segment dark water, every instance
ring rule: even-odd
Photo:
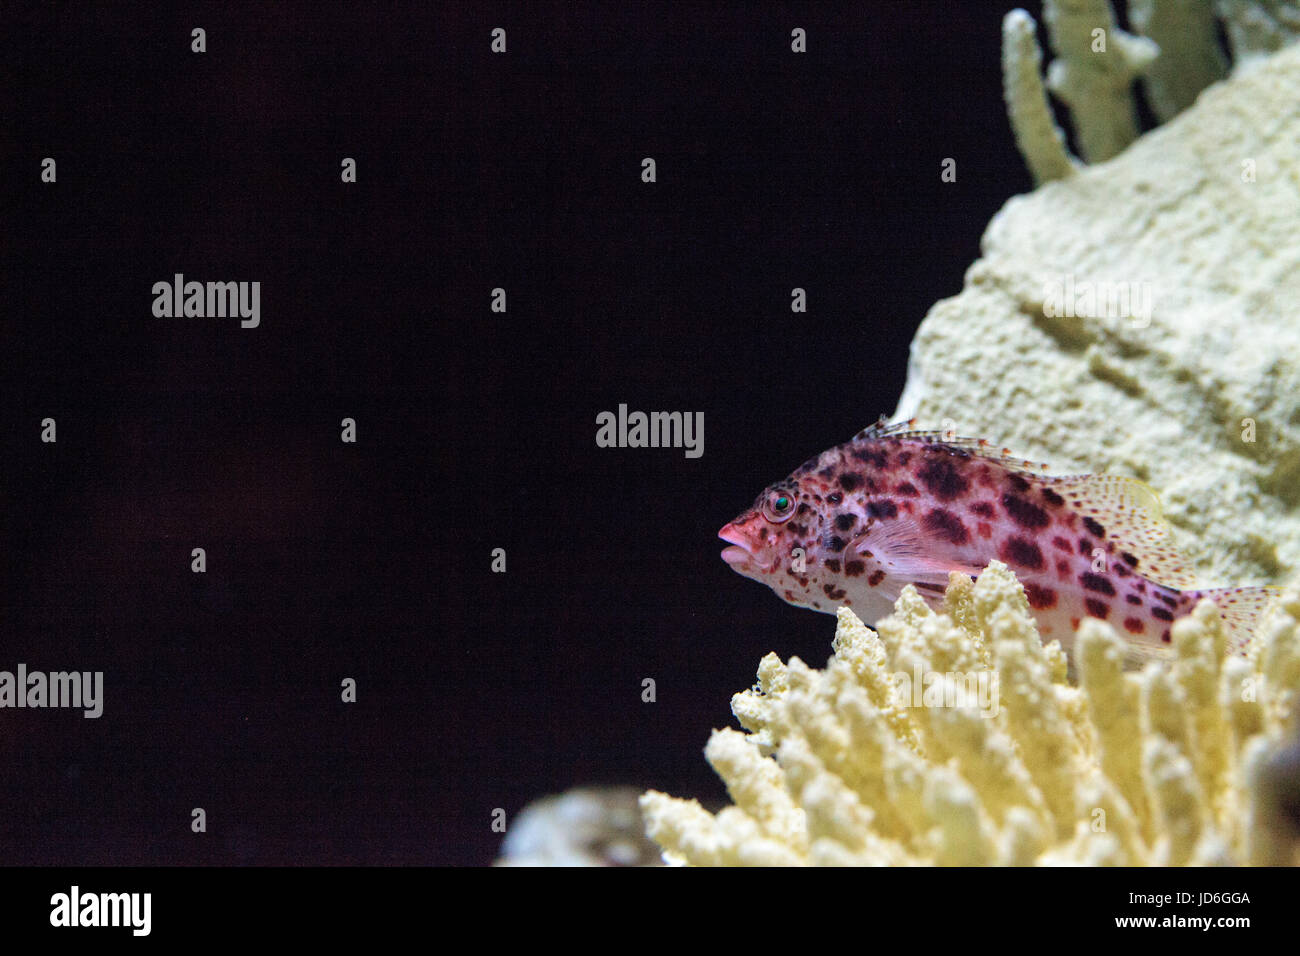
[[[722,564],[715,533],[768,483],[892,409],[904,383],[908,343],[929,305],[958,291],[985,224],[1006,198],[1031,187],[1003,116],[998,61],[1002,2],[826,4],[447,4],[369,7],[220,5],[152,16],[112,7],[7,8],[0,155],[3,159],[3,588],[0,669],[104,671],[104,714],[0,709],[0,861],[8,863],[487,863],[497,852],[492,813],[580,783],[627,783],[717,801],[724,795],[700,750],[769,649],[820,665],[830,653],[833,619],[790,608]],[[260,281],[260,326],[246,330],[233,318],[154,318],[152,285],[180,273],[197,281]],[[704,413],[704,450],[596,447],[596,415],[619,407]],[[57,159],[58,184],[38,182],[42,157]],[[492,27],[507,28],[507,55],[489,52]],[[809,53],[790,53],[792,27],[808,30]],[[189,52],[192,27],[206,28],[208,53]],[[340,183],[341,158],[357,159],[357,183]],[[791,314],[792,288],[807,290],[808,312]],[[56,419],[57,444],[39,442],[43,418]],[[339,441],[342,418],[356,419],[358,442]],[[193,808],[206,810],[207,834],[190,832]],[[640,182],[645,156],[657,160],[657,183]],[[946,157],[957,159],[957,183],[939,180]],[[206,573],[190,571],[194,547],[206,549]],[[506,549],[507,572],[491,573],[494,548]],[[340,701],[343,679],[357,681],[356,703]],[[495,287],[507,293],[506,313],[489,310]],[[656,681],[657,701],[641,701],[643,679]]]

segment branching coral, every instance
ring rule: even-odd
[[[1237,64],[1248,64],[1266,54],[1276,52],[1300,36],[1300,8],[1294,0],[1161,0],[1129,0],[1128,13],[1134,34],[1119,29],[1109,0],[1044,0],[1043,12],[1055,57],[1048,69],[1046,87],[1041,76],[1041,54],[1035,37],[1036,23],[1026,11],[1015,9],[1003,21],[1002,61],[1005,101],[1016,142],[1038,184],[1067,177],[1081,164],[1066,151],[1064,136],[1052,117],[1046,89],[1069,108],[1080,152],[1089,163],[1100,162],[1117,155],[1137,137],[1138,127],[1132,88],[1135,79],[1142,76],[1146,97],[1157,120],[1164,123],[1193,104],[1201,91],[1227,75],[1228,60],[1218,41],[1218,18],[1222,18]]]
[[[1129,34],[1117,28],[1108,0],[1044,0],[1044,16],[1057,58],[1048,67],[1048,88],[1070,108],[1083,158],[1092,163],[1112,158],[1137,137],[1138,129],[1132,90],[1133,80],[1154,62],[1159,51],[1150,39]]]
[[[1147,99],[1157,120],[1164,123],[1194,103],[1200,91],[1227,75],[1227,59],[1218,42],[1215,14],[1211,0],[1129,0],[1129,17],[1135,31],[1159,45],[1159,55],[1144,73],[1144,86]]]
[[[1086,161],[1097,162],[1113,157],[1137,137],[1138,127],[1131,86],[1134,78],[1152,65],[1160,50],[1152,40],[1124,32],[1117,27],[1108,0],[1045,0],[1044,13],[1056,58],[1049,67],[1047,86],[1072,112],[1079,147]],[[1053,121],[1040,74],[1040,57],[1033,18],[1019,8],[1008,14],[1003,23],[1003,53],[1004,95],[1016,141],[1038,183],[1067,176],[1076,162],[1066,154],[1063,134]]]
[[[652,791],[640,800],[649,832],[672,862],[699,864],[1092,864],[1281,863],[1295,860],[1296,838],[1278,821],[1275,786],[1268,785],[1267,762],[1300,704],[1300,592],[1288,592],[1260,632],[1250,659],[1228,658],[1218,612],[1208,601],[1173,627],[1176,660],[1126,673],[1123,641],[1106,624],[1089,618],[1078,632],[1078,686],[1067,680],[1067,660],[1057,643],[1043,646],[1015,575],[995,561],[975,582],[953,574],[942,615],[934,613],[910,587],[874,633],[846,609],[840,609],[833,656],[822,672],[769,654],[760,664],[758,686],[733,698],[732,710],[747,732],[715,730],[705,755],[726,783],[734,804],[713,816],[696,804]]]
[[[1281,49],[1300,37],[1300,7],[1292,0],[1217,0],[1216,9],[1225,22],[1225,26],[1234,55],[1240,62],[1246,62]]]
[[[1041,183],[1067,177],[1072,173],[1077,163],[1069,154],[1065,144],[1065,134],[1055,122],[1041,76],[1041,53],[1035,37],[1035,22],[1025,11],[1017,9],[1010,12],[1004,19],[1002,61],[1004,95],[1011,125],[1018,147],[1036,182]]]

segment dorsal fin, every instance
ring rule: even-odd
[[[1014,457],[1008,448],[999,448],[987,440],[953,435],[947,431],[914,429],[916,419],[890,423],[882,416],[877,422],[862,430],[854,436],[853,441],[874,440],[885,438],[897,440],[912,440],[949,448],[956,452],[988,459],[1009,470],[1028,473],[1039,476],[1049,468],[1048,464]]]
[[[1138,479],[1107,475],[1076,475],[1059,477],[1042,477],[1038,479],[1066,500],[1068,506],[1082,518],[1090,519],[1104,529],[1104,535],[1098,542],[1115,543],[1115,553],[1108,559],[1112,561],[1124,560],[1132,569],[1150,580],[1179,590],[1196,587],[1195,573],[1178,551],[1169,524],[1164,520],[1156,492]],[[1121,557],[1124,552],[1137,560],[1135,565]]]

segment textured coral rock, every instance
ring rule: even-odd
[[[1261,628],[1251,658],[1229,657],[1217,610],[1207,602],[1173,626],[1176,661],[1136,673],[1123,671],[1123,642],[1107,624],[1089,618],[1079,632],[1079,685],[1067,681],[1065,656],[1056,642],[1043,646],[1020,586],[1009,570],[995,562],[975,581],[953,574],[942,615],[933,612],[910,586],[875,633],[841,608],[832,657],[823,671],[768,655],[760,664],[758,686],[733,698],[732,710],[746,731],[715,730],[705,755],[725,782],[734,804],[713,815],[695,803],[652,791],[640,799],[649,835],[663,847],[666,861],[699,865],[1270,864],[1296,862],[1296,836],[1280,818],[1277,773],[1270,763],[1300,705],[1300,591],[1287,592]]]
[[[1009,201],[987,227],[980,258],[968,271],[963,292],[932,307],[913,342],[909,378],[897,415],[994,441],[1049,464],[1053,473],[1100,472],[1137,476],[1157,489],[1179,544],[1206,586],[1285,582],[1300,569],[1300,228],[1300,46],[1265,57],[1201,93],[1195,104],[1103,164],[1076,167],[1070,175]]]
[[[528,805],[511,824],[502,845],[500,858],[493,864],[499,866],[564,866],[587,867],[616,866],[654,866],[660,863],[658,848],[645,837],[636,790],[624,787],[585,787],[541,798]]]

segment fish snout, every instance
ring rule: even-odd
[[[748,533],[743,526],[734,521],[724,526],[718,533],[718,537],[732,545],[721,552],[722,559],[735,570],[742,572],[749,570],[758,571],[765,570],[763,562],[752,535]]]

